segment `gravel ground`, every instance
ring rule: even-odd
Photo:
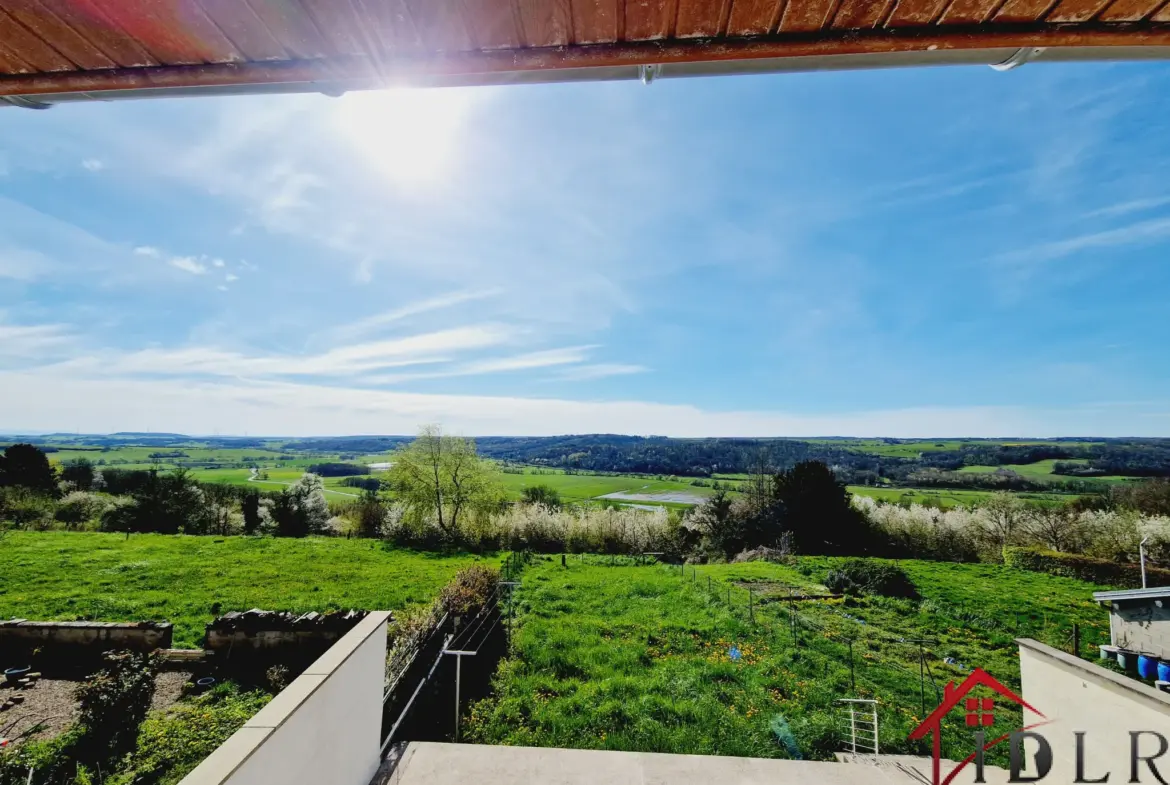
[[[77,718],[78,707],[73,695],[78,683],[74,680],[40,679],[34,687],[16,690],[6,686],[0,688],[0,703],[18,692],[25,696],[24,702],[0,713],[0,737],[12,738],[40,722],[44,722],[45,728],[28,738],[47,739],[58,734]],[[167,708],[178,701],[184,684],[190,677],[191,673],[179,671],[167,671],[159,674],[156,680],[156,687],[151,709],[156,711]]]

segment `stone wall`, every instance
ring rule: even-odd
[[[42,656],[90,654],[119,649],[146,651],[171,647],[173,632],[171,623],[141,622],[103,622],[83,621],[51,622],[14,619],[0,622],[0,652],[17,654],[40,648]]]

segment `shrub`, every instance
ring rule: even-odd
[[[463,615],[477,611],[487,605],[496,590],[499,580],[499,571],[482,565],[473,565],[460,570],[452,580],[445,586],[440,595],[440,602],[446,612],[458,615]]]
[[[271,696],[261,691],[241,692],[234,684],[224,683],[210,692],[175,705],[165,712],[153,715],[143,723],[135,752],[127,759],[125,769],[115,777],[106,780],[107,785],[170,785],[179,781],[208,755],[225,741],[268,702]]]
[[[1009,547],[1004,549],[1004,563],[1008,566],[1026,570],[1073,578],[1089,582],[1123,588],[1141,588],[1141,572],[1139,564],[1122,563],[1085,556],[1057,552],[1035,547]],[[1148,579],[1156,585],[1170,585],[1170,570],[1146,566]]]
[[[118,760],[135,749],[139,728],[149,710],[154,693],[157,660],[151,655],[126,651],[107,653],[104,657],[106,665],[77,688],[75,695],[79,705],[78,723],[80,731],[74,750],[77,760],[84,765],[95,765],[108,769],[108,763]]]
[[[50,527],[53,519],[54,501],[50,496],[17,486],[0,488],[0,520],[8,520],[23,528],[36,529],[45,529]]]
[[[115,505],[111,497],[83,491],[75,491],[68,494],[57,504],[57,508],[54,514],[55,519],[65,524],[70,528],[78,528],[85,524],[98,519],[109,509]]]
[[[522,503],[527,504],[539,504],[552,509],[560,509],[563,505],[558,492],[550,486],[543,484],[525,487],[522,491]]]
[[[849,559],[829,571],[824,583],[829,590],[835,593],[856,595],[861,594],[874,594],[889,597],[917,599],[919,595],[913,583],[904,570],[892,564],[864,559]]]

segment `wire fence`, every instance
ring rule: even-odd
[[[900,679],[918,681],[918,716],[926,716],[927,710],[943,700],[943,684],[953,676],[972,671],[970,666],[936,653],[941,641],[928,637],[902,636],[885,631],[844,609],[819,603],[815,606],[818,614],[830,616],[833,623],[801,612],[796,608],[803,602],[840,597],[804,586],[769,581],[766,596],[751,586],[744,586],[702,574],[692,565],[679,564],[666,567],[678,573],[681,579],[750,624],[761,626],[769,637],[779,640],[787,638],[795,649],[806,647],[817,649],[848,665],[849,687],[856,693],[859,683],[875,693],[892,683],[887,676],[896,674]],[[1014,624],[991,620],[967,609],[947,609],[948,615],[964,626],[995,627],[987,631],[1034,638],[1079,656],[1084,649],[1081,625],[1063,626],[1049,624],[1047,614],[1041,626],[1024,624],[1019,614],[1014,615]],[[873,657],[879,645],[892,649],[892,655],[877,659]],[[982,619],[989,624],[971,626],[969,619]]]

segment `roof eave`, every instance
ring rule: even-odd
[[[1053,25],[1016,27],[1004,30],[848,31],[835,35],[779,36],[737,39],[679,39],[599,45],[476,51],[378,60],[363,57],[145,67],[42,73],[0,77],[0,98],[14,98],[9,103],[34,106],[57,101],[104,100],[182,95],[216,95],[270,92],[316,92],[329,94],[396,86],[460,86],[646,78],[646,67],[653,67],[653,78],[965,64],[1016,65],[1031,61],[1170,59],[1170,25],[1112,25],[1094,27]]]

